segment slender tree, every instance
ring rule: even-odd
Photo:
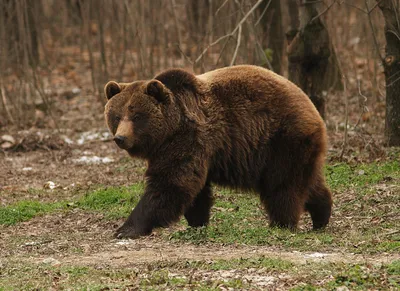
[[[297,0],[287,0],[286,5],[287,3],[289,15],[289,26],[287,30],[286,31],[286,36],[288,47],[291,43],[298,33],[299,25],[299,14]],[[290,61],[288,63],[288,76],[291,81],[299,85],[300,84],[300,80],[296,79],[300,77],[300,72],[297,71],[300,69],[298,62]]]
[[[385,74],[386,84],[386,117],[385,132],[388,146],[400,146],[400,0],[378,0],[378,5],[383,14],[385,21],[385,32],[386,44],[385,55],[382,59]]]
[[[325,118],[325,105],[326,101],[323,92],[328,90],[334,85],[336,90],[342,87],[338,85],[336,81],[340,72],[334,49],[331,43],[329,34],[327,29],[321,18],[322,14],[318,11],[317,7],[318,1],[308,0],[288,0],[290,15],[290,30],[286,33],[288,44],[289,79],[295,83],[306,92],[320,113],[323,118]],[[298,2],[299,22],[299,29],[294,27],[298,21],[295,15],[295,2]]]
[[[258,9],[260,13],[261,19],[260,25],[262,25],[263,33],[262,44],[264,49],[268,49],[272,50],[272,56],[271,65],[274,72],[281,74],[282,72],[282,62],[284,42],[284,32],[282,23],[281,2],[280,0],[264,0],[261,4]]]

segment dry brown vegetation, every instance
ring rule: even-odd
[[[213,1],[201,3],[197,1],[102,1],[84,0],[52,1],[18,1],[2,1],[0,35],[2,42],[2,51],[0,65],[0,87],[1,91],[0,122],[3,132],[15,133],[15,129],[27,128],[82,129],[82,124],[71,119],[84,119],[83,115],[90,116],[90,123],[102,126],[101,107],[104,103],[103,86],[110,79],[126,81],[152,77],[157,72],[170,67],[183,67],[198,73],[226,65],[246,63],[262,65],[268,67],[276,61],[278,52],[272,50],[272,42],[279,38],[283,44],[280,71],[288,77],[285,37],[272,29],[267,13],[276,13],[276,7],[266,5],[260,1]],[[327,100],[327,125],[331,132],[331,140],[337,147],[340,156],[346,117],[348,111],[348,146],[345,151],[368,151],[374,159],[382,154],[382,149],[385,112],[385,96],[384,77],[381,62],[378,56],[383,54],[385,44],[382,15],[372,1],[367,1],[373,9],[369,15],[359,9],[365,9],[365,0],[321,4],[321,17],[327,26],[346,85],[346,92],[325,89],[323,93]],[[288,8],[293,7],[293,1],[288,1],[289,7],[282,2],[280,22],[285,31],[291,23]]]

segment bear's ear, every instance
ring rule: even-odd
[[[115,95],[121,92],[122,89],[120,85],[117,83],[113,81],[110,81],[105,85],[104,92],[105,90],[105,94],[108,100],[110,99]]]
[[[168,90],[165,86],[164,84],[157,80],[152,80],[148,82],[146,89],[146,94],[151,96],[155,98],[156,100],[160,102],[164,102],[168,100],[169,97]]]

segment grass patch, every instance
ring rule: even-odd
[[[0,225],[11,225],[28,220],[40,215],[51,213],[57,211],[66,211],[71,208],[78,208],[90,211],[104,212],[106,219],[113,219],[128,216],[134,205],[136,205],[139,200],[140,196],[143,192],[143,183],[138,183],[128,187],[116,187],[104,188],[92,191],[88,194],[83,196],[75,201],[61,201],[53,203],[43,202],[36,200],[23,200],[7,206],[0,207]]]
[[[18,202],[14,204],[3,207],[0,207],[0,224],[7,225],[12,225],[19,222],[26,221],[36,216],[51,212],[63,208],[62,203],[42,203],[39,201],[34,201],[24,200]]]
[[[76,206],[82,209],[94,211],[105,212],[106,218],[111,219],[125,217],[131,213],[133,207],[138,203],[144,187],[143,183],[137,183],[132,186],[128,187],[112,187],[101,189],[96,190],[84,196],[76,202]]]
[[[400,260],[397,260],[388,265],[388,273],[392,275],[395,275],[400,276]],[[400,283],[400,280],[399,281]]]
[[[361,194],[365,194],[368,189],[373,185],[383,182],[389,182],[400,176],[400,164],[398,160],[396,160],[384,163],[376,163],[352,165],[344,163],[340,163],[332,165],[327,165],[325,168],[325,172],[327,179],[327,181],[332,191],[345,191],[353,188]]]
[[[396,283],[395,277],[388,273],[388,266],[379,266],[357,265],[353,265],[351,266],[345,266],[334,275],[334,279],[326,284],[327,289],[334,289],[338,287],[345,286],[352,290],[370,290],[378,287],[382,290],[400,287],[398,280]]]

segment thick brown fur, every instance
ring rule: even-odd
[[[167,227],[184,215],[191,226],[208,225],[213,199],[211,183],[258,192],[262,203],[269,215],[270,225],[295,229],[303,211],[310,212],[314,228],[323,228],[328,224],[331,213],[332,201],[331,194],[325,183],[323,168],[327,145],[327,138],[324,122],[308,97],[295,85],[284,78],[268,70],[256,66],[243,65],[215,70],[198,76],[180,69],[172,69],[161,73],[152,80],[120,84],[110,81],[104,89],[109,100],[105,109],[106,121],[118,145],[132,156],[148,160],[147,179],[145,193],[122,227],[117,230],[116,236],[133,238],[150,234],[155,227]]]

